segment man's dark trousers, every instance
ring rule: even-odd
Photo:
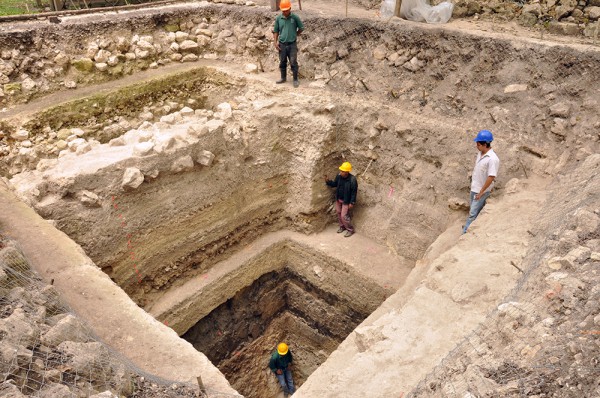
[[[279,42],[280,49],[279,53],[281,78],[285,81],[287,74],[287,64],[288,58],[290,63],[293,75],[293,80],[298,80],[298,72],[297,53],[298,51],[296,42],[286,43]]]

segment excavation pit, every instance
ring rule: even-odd
[[[318,368],[337,347],[387,296],[385,289],[369,278],[362,275],[347,265],[308,247],[289,241],[273,245],[227,277],[230,281],[246,279],[249,270],[254,269],[256,264],[264,264],[271,269],[252,281],[249,285],[238,290],[191,327],[182,337],[207,356],[224,374],[235,389],[246,397],[261,398],[275,397],[281,390],[268,367],[269,358],[277,343],[284,341],[289,344],[294,355],[293,375],[297,386],[302,385],[314,370]],[[224,290],[219,282],[213,285],[207,285],[200,295],[210,296]]]

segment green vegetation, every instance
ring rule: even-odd
[[[0,16],[26,14],[41,12],[43,8],[41,0],[0,0]]]

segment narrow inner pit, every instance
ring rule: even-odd
[[[384,290],[372,281],[346,269],[338,274],[336,268],[325,265],[307,267],[308,261],[300,267],[288,264],[275,271],[267,272],[211,312],[188,330],[182,337],[207,356],[221,371],[237,391],[249,398],[269,398],[279,396],[281,389],[268,367],[269,358],[278,342],[283,341],[289,344],[294,356],[293,376],[297,387],[301,386],[338,346],[386,297]],[[328,278],[342,277],[344,282],[339,286],[340,279],[330,284]]]

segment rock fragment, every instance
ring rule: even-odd
[[[125,169],[121,185],[124,190],[134,189],[138,188],[144,181],[144,177],[142,173],[139,169],[132,167]]]

